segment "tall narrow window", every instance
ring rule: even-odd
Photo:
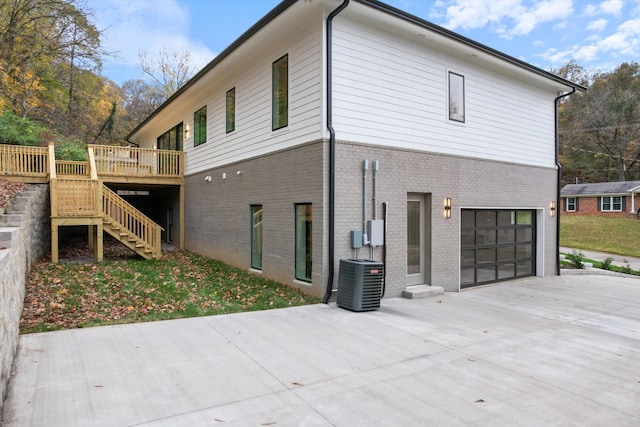
[[[226,92],[226,134],[235,130],[235,87]]]
[[[261,205],[252,205],[251,208],[251,268],[262,270],[262,226],[263,210]]]
[[[295,279],[311,282],[312,266],[312,204],[299,204],[295,206]]]
[[[272,130],[276,130],[288,126],[288,53],[273,63],[272,68]]]
[[[194,113],[194,146],[197,146],[206,142],[207,136],[207,107],[205,106],[199,110]]]
[[[449,72],[449,113],[449,120],[460,122],[465,122],[465,101],[464,80],[464,76],[453,72]]]

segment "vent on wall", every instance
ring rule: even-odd
[[[340,264],[338,286],[337,306],[354,311],[369,311],[374,310],[380,307],[380,303],[383,283],[383,274],[384,264],[380,262],[366,260],[348,259],[341,259]]]

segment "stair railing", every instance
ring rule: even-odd
[[[149,251],[157,258],[161,258],[161,235],[162,227],[143,214],[121,197],[107,187],[103,185],[103,212],[104,220],[109,223],[120,227],[120,232],[130,236],[134,236],[137,242],[143,245],[144,250]]]

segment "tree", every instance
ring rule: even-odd
[[[576,152],[591,155],[595,163],[611,167],[604,176],[608,179],[624,181],[628,178],[629,171],[639,164],[640,156],[640,66],[636,63],[623,63],[612,72],[596,75],[586,93],[572,96],[562,107],[560,119],[561,127],[561,142],[565,161]],[[612,168],[614,174],[609,173]]]
[[[0,87],[0,96],[4,105],[23,117],[31,115],[38,110],[49,108],[50,102],[62,88],[66,91],[67,103],[67,110],[71,111],[76,97],[74,90],[75,79],[79,71],[87,69],[97,70],[100,66],[100,33],[89,21],[87,13],[76,0],[7,0],[0,3],[0,79],[3,83]]]
[[[168,99],[174,93],[192,77],[193,73],[193,67],[191,64],[191,54],[189,48],[179,49],[168,49],[165,45],[155,58],[149,58],[147,52],[143,50],[138,53],[139,64],[143,72],[151,78],[152,84],[162,95],[164,100]]]

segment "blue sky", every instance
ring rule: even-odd
[[[610,71],[623,62],[640,61],[640,0],[385,0],[386,3],[546,70],[557,69],[572,59],[589,70]],[[251,26],[278,4],[280,0],[87,0],[87,5],[93,12],[94,23],[104,31],[103,47],[117,55],[104,60],[102,74],[119,84],[129,79],[144,78],[138,63],[138,53],[143,49],[151,58],[164,46],[170,49],[189,48],[194,66],[198,69],[207,63]]]

